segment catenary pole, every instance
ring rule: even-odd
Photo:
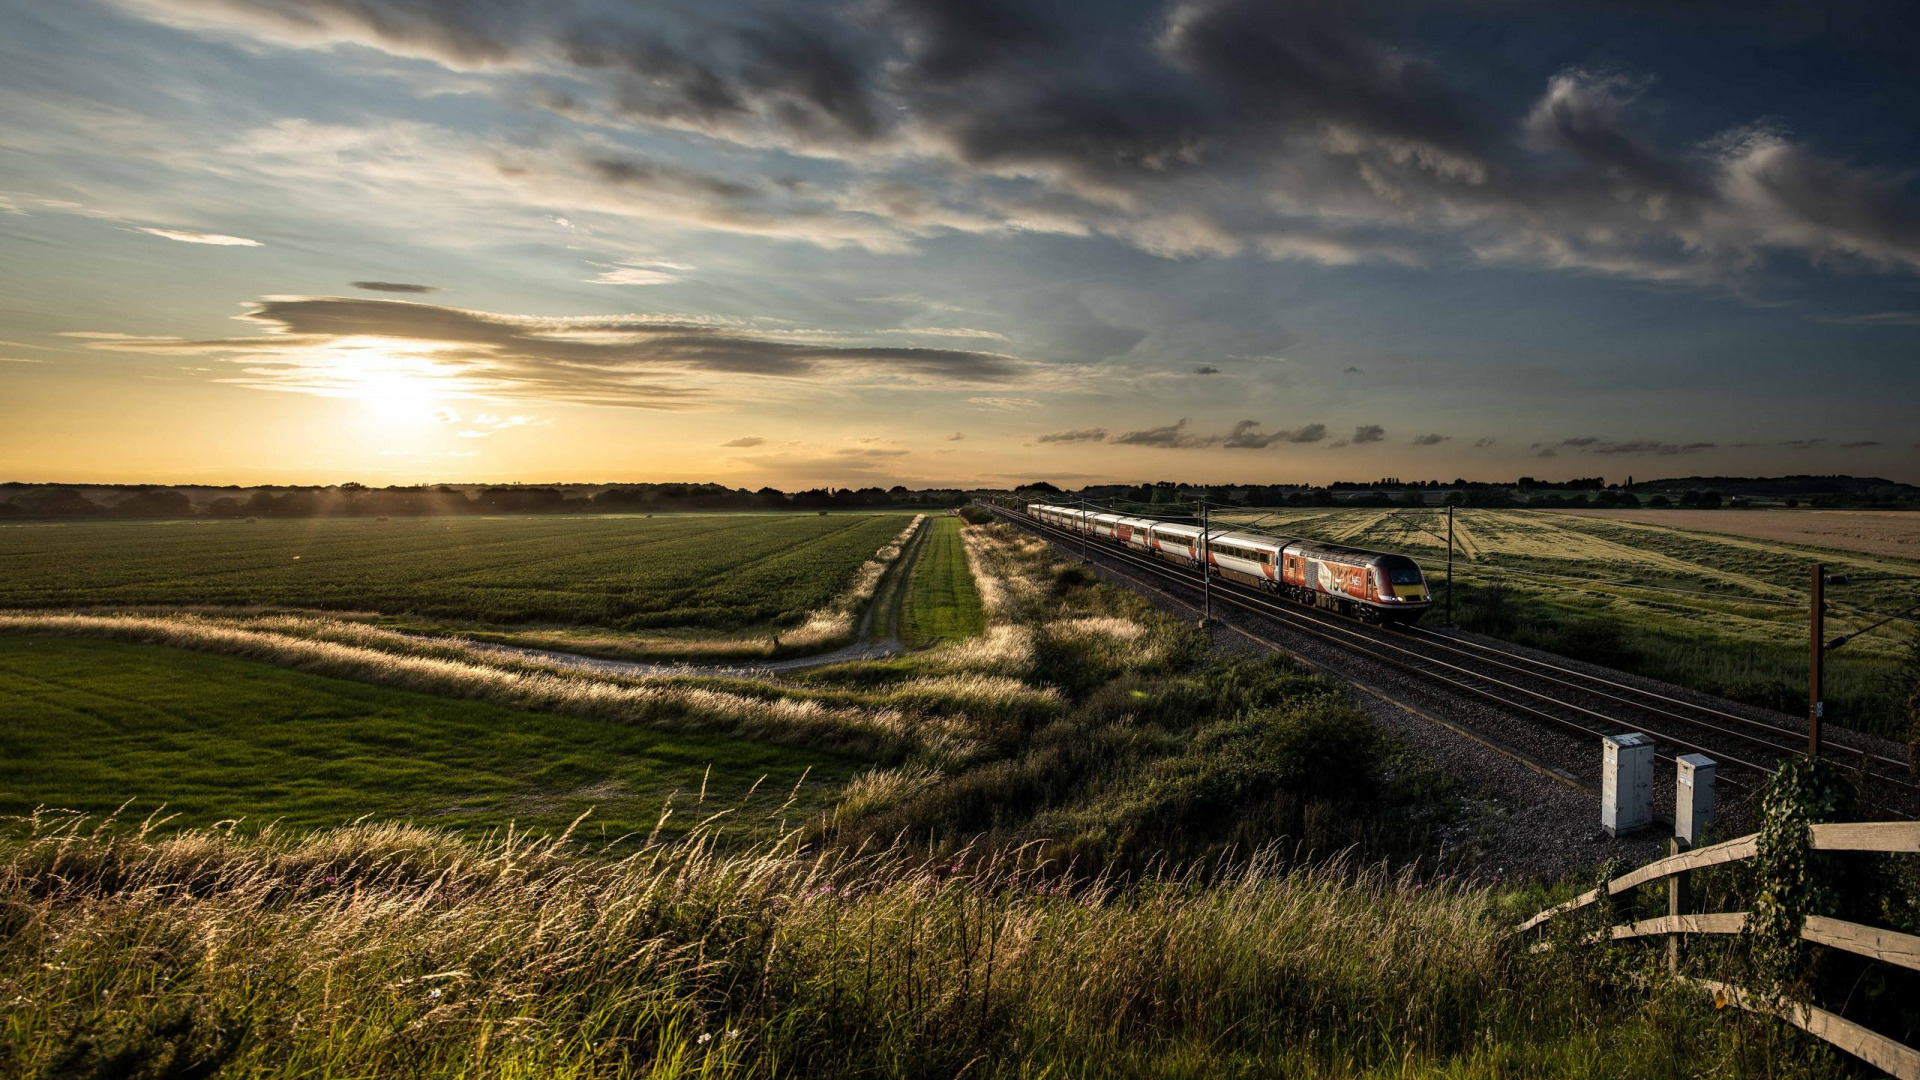
[[[1824,712],[1822,663],[1824,650],[1823,634],[1824,584],[1824,564],[1816,563],[1812,567],[1810,617],[1808,752],[1809,757],[1818,757],[1821,752],[1821,726]]]
[[[1453,579],[1454,539],[1454,506],[1447,505],[1448,548],[1447,557],[1447,622],[1450,627],[1455,627],[1453,609],[1454,586]]]
[[[1200,539],[1200,570],[1203,581],[1203,619],[1211,620],[1210,528],[1210,506],[1203,500],[1201,504],[1202,516],[1202,531]]]

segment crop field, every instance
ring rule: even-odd
[[[898,514],[782,515],[660,516],[262,520],[257,522],[49,524],[0,528],[0,608],[163,605],[270,606],[380,612],[501,625],[558,624],[628,630],[675,628],[719,630],[792,625],[842,592],[865,562],[900,532],[907,519]]]
[[[828,804],[857,763],[828,753],[466,701],[295,671],[259,662],[146,644],[0,635],[0,814],[25,814],[43,805],[106,814],[132,797],[139,800],[129,812],[142,817],[162,803],[179,825],[205,825],[233,816],[296,827],[335,826],[366,816],[477,833],[509,824],[556,833],[589,807],[594,811],[581,833],[594,838],[649,834],[671,796],[679,812],[668,822],[671,833],[739,802],[757,782],[760,788],[733,825],[747,827],[781,808],[804,773],[807,778],[786,817],[798,820]]]
[[[1682,529],[1679,513],[1648,514],[1646,522],[1555,511],[1461,509],[1454,512],[1456,616],[1462,627],[1790,712],[1805,708],[1808,581],[1814,561],[1861,581],[1828,589],[1828,638],[1856,631],[1920,603],[1920,562],[1877,553],[1840,551],[1831,537],[1824,551],[1774,537],[1803,534],[1800,511],[1709,511],[1749,535]],[[1315,509],[1235,516],[1274,532],[1406,553],[1419,560],[1444,601],[1445,512],[1428,509]],[[1845,726],[1902,735],[1884,687],[1913,625],[1897,620],[1864,633],[1828,658],[1825,687],[1831,716]],[[1437,604],[1430,621],[1444,621],[1443,604]]]
[[[1595,509],[1569,512],[1587,516],[1725,534],[1775,542],[1920,560],[1920,512],[1894,511],[1789,510],[1748,511]]]

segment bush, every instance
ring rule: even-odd
[[[960,508],[959,513],[963,520],[969,524],[976,525],[988,524],[994,520],[992,512],[978,505],[970,504]]]

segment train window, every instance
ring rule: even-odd
[[[1416,585],[1421,583],[1421,577],[1417,568],[1394,568],[1389,571],[1389,577],[1391,582],[1398,585]]]

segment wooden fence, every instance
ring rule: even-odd
[[[1757,854],[1758,833],[1669,856],[1607,882],[1603,889],[1613,896],[1656,881],[1668,880],[1668,915],[1614,926],[1608,932],[1614,941],[1665,935],[1669,942],[1669,962],[1677,979],[1713,995],[1718,1003],[1776,1016],[1902,1080],[1920,1080],[1920,1052],[1826,1010],[1803,1004],[1772,1002],[1739,987],[1682,975],[1678,970],[1679,934],[1738,934],[1745,928],[1749,912],[1692,913],[1687,880],[1691,871],[1745,859]],[[1822,916],[1807,916],[1801,935],[1806,941],[1920,971],[1920,937]],[[1920,822],[1873,822],[1811,825],[1811,847],[1816,850],[1920,854]],[[1521,934],[1537,929],[1556,917],[1592,904],[1602,896],[1600,887],[1539,913],[1516,928]]]

